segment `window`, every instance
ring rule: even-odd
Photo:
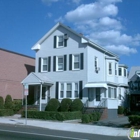
[[[112,63],[110,61],[108,67],[109,75],[113,74],[112,73]]]
[[[46,58],[42,58],[42,72],[48,71],[48,59]]]
[[[115,63],[115,75],[117,75],[117,63]]]
[[[72,84],[71,83],[67,83],[67,87],[66,96],[67,98],[71,98],[72,96]]]
[[[116,98],[117,94],[117,92],[116,88],[109,87],[108,90],[108,97],[111,98]]]
[[[122,76],[122,68],[119,68],[119,76]]]
[[[98,72],[99,71],[98,62],[98,58],[96,56],[94,62],[95,60],[94,64],[95,62],[95,71]]]
[[[78,96],[78,83],[75,83],[75,88],[74,92],[75,94],[75,98],[79,97]]]
[[[80,69],[80,55],[73,55],[73,69],[75,70]]]
[[[59,56],[58,58],[57,56],[57,71],[63,71],[64,69],[64,60],[63,56]]]
[[[61,88],[60,93],[60,98],[63,98],[64,96],[64,83],[61,83],[61,87],[60,90]]]
[[[63,46],[64,39],[63,36],[58,36],[58,48],[62,46]]]
[[[124,67],[124,75],[126,78],[126,69]]]

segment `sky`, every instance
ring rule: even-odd
[[[140,9],[140,0],[0,0],[0,48],[2,48],[30,56],[35,57],[35,52],[31,50],[31,47],[53,27],[57,22],[61,22],[72,29],[79,33],[81,33],[95,43],[113,52],[118,55],[120,59],[120,63],[126,65],[130,68],[133,66],[140,66],[140,15],[139,17]]]

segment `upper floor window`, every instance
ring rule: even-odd
[[[64,40],[63,36],[58,36],[58,47],[62,47],[64,42]]]
[[[127,76],[125,67],[124,69],[124,76],[126,77]]]
[[[48,71],[48,58],[42,58],[42,62],[41,65],[42,63],[41,71],[44,72]]]
[[[95,66],[95,70],[98,74],[99,69],[100,70],[98,66],[98,57],[95,57],[94,62]]]
[[[122,76],[122,68],[119,68],[119,76]]]
[[[63,71],[64,69],[64,57],[62,56],[58,56],[57,59],[57,71]]]
[[[109,61],[108,68],[109,75],[112,75],[112,63],[110,62]]]
[[[68,38],[69,38],[67,34],[62,35],[54,36],[54,48],[59,48],[66,47],[67,46],[67,42]]]
[[[73,69],[75,70],[80,69],[80,55],[79,54],[77,55],[73,55]]]
[[[115,75],[117,75],[117,63],[115,63]]]

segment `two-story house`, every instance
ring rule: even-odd
[[[121,104],[121,98],[119,98],[119,95],[123,96],[127,85],[127,67],[124,65],[120,65],[118,56],[102,47],[98,45],[86,38],[81,34],[77,33],[70,28],[58,22],[54,27],[37,42],[32,48],[36,53],[35,73],[32,73],[23,80],[22,84],[34,85],[34,97],[35,104],[40,104],[40,111],[42,108],[43,104],[47,104],[49,98],[56,98],[60,100],[60,101],[64,98],[72,98],[70,99],[80,98],[86,107],[92,107],[99,107],[97,106],[107,107],[109,114],[116,114],[118,106]]]

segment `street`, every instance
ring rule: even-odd
[[[61,131],[46,129],[37,127],[33,127],[20,125],[10,125],[0,124],[0,140],[33,140],[103,140],[128,140],[127,136],[125,137],[119,137],[107,136],[91,134],[79,133],[71,132]]]

